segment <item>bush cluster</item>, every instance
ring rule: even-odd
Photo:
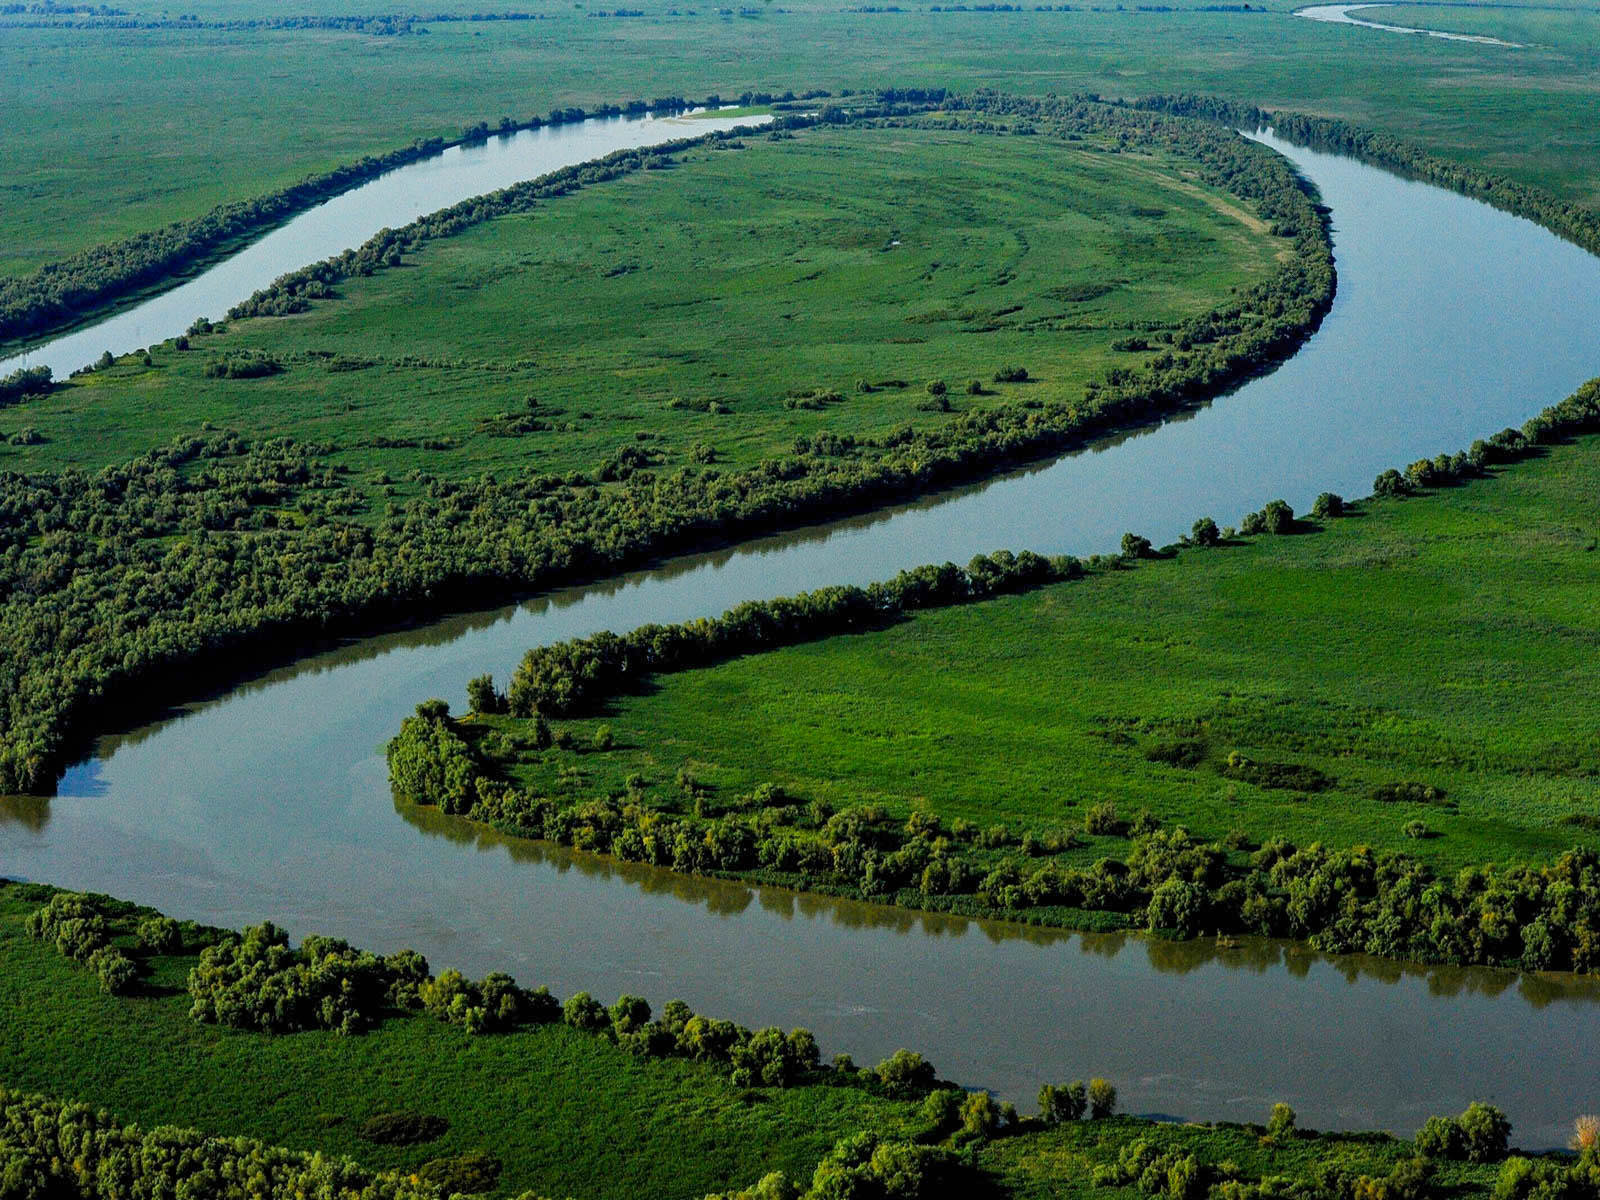
[[[1419,1153],[1435,1158],[1481,1163],[1499,1162],[1507,1156],[1511,1126],[1505,1114],[1498,1108],[1475,1101],[1458,1117],[1431,1117],[1415,1136],[1415,1144]]]
[[[842,1138],[816,1166],[808,1187],[801,1188],[791,1183],[782,1173],[771,1173],[751,1188],[707,1196],[704,1200],[929,1200],[951,1194],[950,1183],[955,1160],[949,1151],[909,1141],[888,1139],[868,1130]]]
[[[132,990],[138,979],[138,967],[124,952],[111,944],[111,934],[104,914],[97,900],[85,895],[65,892],[56,894],[47,904],[29,915],[24,926],[31,937],[51,942],[64,955],[86,966],[96,976],[105,992],[119,994]]]
[[[0,378],[0,408],[12,405],[33,396],[46,393],[53,387],[52,369],[46,366],[20,368]]]
[[[309,935],[299,949],[289,947],[287,934],[269,921],[225,938],[219,944],[206,948],[189,975],[188,988],[192,999],[191,1016],[198,1021],[269,1032],[327,1029],[350,1035],[370,1027],[405,986],[426,978],[427,963],[408,951],[387,958],[354,949],[339,939]]]

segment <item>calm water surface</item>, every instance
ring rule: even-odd
[[[1481,971],[1426,972],[1264,943],[1231,950],[1028,931],[672,877],[487,835],[393,802],[380,746],[419,699],[442,694],[460,704],[466,679],[487,669],[504,678],[526,646],[594,631],[719,612],[737,601],[839,582],[866,583],[908,566],[1005,547],[1085,553],[1113,549],[1125,529],[1169,542],[1205,512],[1227,522],[1279,495],[1301,510],[1320,489],[1364,495],[1378,469],[1461,447],[1554,401],[1600,370],[1600,262],[1533,226],[1480,204],[1346,160],[1280,145],[1320,187],[1335,216],[1340,293],[1322,329],[1289,364],[1184,419],[979,486],[865,518],[787,535],[416,631],[363,641],[263,678],[169,720],[102,742],[93,758],[68,772],[57,798],[0,804],[0,872],[123,895],[183,916],[232,925],[273,917],[297,932],[330,931],[380,950],[415,945],[438,966],[505,970],[558,991],[674,997],[749,1024],[806,1024],[833,1050],[872,1060],[902,1044],[926,1051],[947,1076],[1027,1100],[1041,1081],[1099,1073],[1115,1080],[1131,1110],[1201,1118],[1261,1119],[1271,1101],[1289,1101],[1308,1125],[1412,1129],[1425,1117],[1483,1097],[1507,1108],[1527,1145],[1563,1142],[1573,1114],[1599,1108],[1600,987]]]
[[[183,333],[199,317],[221,319],[230,308],[285,273],[360,245],[384,228],[399,228],[418,218],[470,198],[623,149],[635,148],[771,120],[766,115],[740,118],[619,116],[496,135],[479,144],[451,147],[434,156],[394,170],[311,208],[191,279],[118,314],[43,343],[0,363],[0,377],[22,366],[48,365],[58,379],[96,360],[105,350],[119,356]]]
[[[1388,3],[1357,3],[1316,5],[1296,10],[1293,15],[1322,22],[1352,25],[1394,33],[1426,36],[1446,40],[1514,48],[1521,48],[1520,44],[1487,36],[1459,33],[1409,26],[1402,26],[1365,20],[1349,16],[1352,12],[1374,8],[1399,7]]]

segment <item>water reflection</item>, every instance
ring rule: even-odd
[[[478,848],[503,850],[513,861],[549,867],[561,875],[573,870],[595,880],[632,887],[646,895],[670,897],[714,916],[737,917],[755,903],[763,913],[785,920],[823,921],[838,928],[882,930],[901,936],[959,938],[978,931],[991,943],[1019,941],[1038,946],[1074,946],[1084,955],[1112,959],[1124,954],[1142,954],[1145,965],[1158,974],[1181,976],[1215,965],[1260,976],[1280,969],[1297,978],[1306,978],[1314,967],[1328,967],[1352,986],[1368,981],[1390,986],[1409,980],[1422,981],[1431,997],[1451,998],[1469,995],[1494,999],[1511,990],[1536,1010],[1554,1003],[1600,1005],[1600,981],[1562,973],[1527,973],[1509,970],[1409,963],[1362,954],[1323,955],[1301,943],[1254,937],[1172,940],[1129,931],[1077,932],[1027,923],[985,920],[677,872],[576,850],[549,842],[514,836],[396,798],[393,809],[405,822],[427,835]]]

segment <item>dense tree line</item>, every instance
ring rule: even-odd
[[[648,624],[621,635],[609,631],[528,650],[517,667],[507,693],[508,709],[516,717],[567,716],[590,710],[651,675],[705,666],[737,656],[887,624],[917,610],[970,602],[1078,577],[1084,568],[1069,555],[1046,559],[1030,551],[976,556],[964,570],[952,563],[922,566],[866,587],[838,586],[775,600],[746,602],[721,615],[668,626]],[[1521,430],[1509,429],[1475,442],[1468,451],[1381,472],[1373,483],[1378,496],[1409,495],[1423,488],[1461,482],[1574,434],[1600,431],[1600,379],[1529,419]],[[408,794],[444,804],[449,812],[465,793],[467,765],[433,750],[432,767],[454,773],[451,788],[422,782],[402,745],[396,777]],[[1234,755],[1228,762],[1228,773],[1256,784],[1318,791],[1329,785],[1327,779],[1303,766],[1281,781],[1283,764],[1262,764]],[[1279,498],[1242,518],[1241,534],[1286,534],[1297,528],[1294,510]],[[1121,542],[1124,558],[1141,559],[1153,551],[1149,540],[1129,532]],[[1210,546],[1221,540],[1214,520],[1203,518],[1194,525],[1193,545]],[[1315,504],[1313,514],[1327,519],[1345,511],[1342,497],[1324,492]]]
[[[447,1173],[424,1168],[415,1174],[369,1171],[347,1159],[271,1146],[249,1137],[210,1137],[198,1131],[165,1126],[150,1130],[121,1122],[103,1110],[0,1087],[0,1191],[10,1200],[143,1200],[153,1197],[204,1197],[208,1200],[301,1200],[310,1196],[358,1200],[442,1200],[453,1190]],[[747,1191],[727,1194],[765,1200],[927,1200],[958,1193],[948,1188],[952,1155],[936,1147],[866,1131],[843,1138],[820,1160],[804,1193],[776,1174]],[[517,1200],[538,1200],[530,1191]]]
[[[437,709],[406,720],[389,749],[391,761],[424,756],[442,742],[474,769],[470,784],[447,795],[408,790],[397,774],[401,793],[509,832],[689,873],[748,876],[812,890],[977,914],[1069,918],[1072,910],[1122,914],[1128,921],[1189,937],[1212,931],[1303,939],[1326,952],[1356,952],[1424,962],[1521,967],[1532,970],[1600,971],[1600,854],[1575,847],[1547,866],[1475,867],[1444,878],[1410,854],[1271,841],[1247,857],[1223,844],[1203,841],[1181,828],[1119,826],[1132,840],[1125,858],[1103,857],[1088,867],[1064,865],[1031,839],[996,862],[991,848],[1016,845],[1008,836],[992,839],[974,827],[919,813],[900,825],[874,805],[835,811],[820,802],[803,803],[769,784],[715,814],[670,812],[641,793],[560,800],[511,787]]]
[[[239,239],[277,224],[291,215],[387,171],[438,153],[447,143],[434,137],[379,156],[370,156],[254,199],[219,206],[203,217],[178,222],[116,242],[100,245],[45,266],[29,276],[0,280],[0,341],[35,335],[84,315],[87,311],[190,268]]]
[[[685,670],[753,652],[884,625],[909,612],[1028,589],[1081,574],[1083,568],[1071,557],[1050,559],[1027,551],[975,557],[965,570],[950,563],[902,572],[892,580],[867,587],[831,587],[789,598],[746,602],[717,617],[668,626],[649,624],[620,636],[609,632],[529,650],[515,672],[508,691],[509,712],[521,717],[566,715],[589,708],[652,673]]]
[[[103,471],[0,475],[0,791],[47,788],[78,739],[108,714],[134,714],[207,680],[219,681],[325,637],[617,572],[656,556],[875,507],[1074,446],[1118,426],[1147,420],[1279,357],[1309,331],[1332,291],[1331,259],[1320,213],[1281,158],[1213,126],[1074,98],[1032,105],[988,93],[966,100],[938,98],[975,116],[1031,114],[1061,131],[1110,132],[1132,144],[1169,147],[1296,236],[1296,253],[1277,275],[1192,324],[1147,370],[1119,370],[1075,403],[1020,405],[962,414],[941,428],[918,432],[907,426],[855,442],[846,456],[810,444],[733,474],[703,462],[669,472],[645,466],[603,487],[583,474],[447,481],[419,471],[414,498],[360,521],[346,518],[369,507],[368,496],[325,461],[326,447],[273,440],[250,444],[231,434],[185,439]],[[260,300],[290,307],[325,282],[312,269]],[[939,101],[921,92],[878,97],[875,120],[904,119],[908,106]],[[380,268],[392,245],[356,251],[351,264]],[[440,229],[472,223],[471,203],[440,218]]]
[[[472,981],[454,969],[433,974],[425,957],[409,949],[381,956],[334,938],[310,934],[295,948],[282,929],[268,921],[238,932],[191,928],[202,951],[187,980],[193,1020],[275,1035],[322,1029],[357,1036],[390,1014],[423,1013],[477,1035],[555,1023],[603,1037],[638,1057],[680,1057],[721,1066],[737,1086],[791,1087],[821,1081],[860,1086],[885,1095],[917,1098],[940,1086],[934,1068],[919,1054],[901,1049],[874,1067],[857,1068],[846,1055],[824,1065],[814,1036],[806,1029],[749,1028],[694,1012],[681,1000],[668,1001],[657,1018],[645,998],[625,994],[608,1007],[582,991],[560,1002],[545,988],[525,989],[501,972]],[[122,904],[120,913],[109,913],[102,898],[57,891],[24,922],[30,936],[53,942],[64,956],[89,962],[132,928],[144,953],[175,953],[184,947],[180,925],[169,918]],[[130,986],[111,990],[130,991],[138,969],[127,959]]]
[[[557,1022],[605,1038],[639,1057],[682,1057],[721,1066],[738,1086],[790,1087],[826,1079],[896,1095],[918,1096],[938,1086],[933,1068],[919,1055],[901,1050],[873,1068],[857,1069],[846,1057],[824,1066],[814,1036],[807,1030],[752,1029],[696,1013],[680,1000],[669,1001],[657,1019],[644,998],[625,994],[609,1007],[580,991],[561,1003],[546,988],[524,989],[506,974],[492,972],[476,982],[451,969],[434,976],[426,959],[410,949],[384,956],[352,948],[342,940],[314,935],[292,948],[284,931],[269,922],[226,935],[204,950],[188,978],[194,1020],[273,1034],[325,1029],[348,1035],[368,1030],[388,1013],[421,1012],[473,1034],[490,1034]],[[50,904],[80,905],[85,898],[62,892]]]

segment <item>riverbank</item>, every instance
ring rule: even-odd
[[[151,951],[153,912],[100,900],[111,941],[141,963],[139,980],[123,996],[104,993],[92,973],[22,927],[53,890],[0,884],[0,975],[8,1002],[0,1014],[0,1077],[15,1091],[42,1090],[114,1111],[121,1121],[198,1127],[208,1134],[356,1158],[366,1167],[420,1176],[422,1184],[472,1167],[491,1194],[573,1194],[589,1200],[646,1194],[669,1200],[743,1188],[778,1170],[804,1186],[832,1147],[863,1128],[923,1159],[929,1186],[888,1195],[931,1200],[956,1174],[966,1194],[1017,1198],[1049,1194],[1137,1197],[1139,1173],[1158,1158],[1191,1174],[1197,1199],[1228,1180],[1248,1187],[1269,1176],[1286,1177],[1330,1200],[1353,1200],[1356,1177],[1388,1178],[1416,1152],[1409,1141],[1378,1134],[1316,1135],[1283,1127],[1165,1125],[1135,1118],[1008,1123],[1002,1103],[930,1102],[927,1082],[898,1095],[878,1082],[842,1083],[829,1071],[782,1086],[735,1081],[716,1063],[628,1053],[609,1019],[589,1032],[557,1018],[504,1032],[474,1033],[421,1012],[388,1011],[369,1033],[223,1031],[190,1018],[187,982],[204,946],[228,937],[223,931],[174,926],[176,938]],[[1442,1159],[1416,1196],[1487,1196],[1502,1168]],[[0,1130],[0,1149],[14,1147],[17,1135]]]

